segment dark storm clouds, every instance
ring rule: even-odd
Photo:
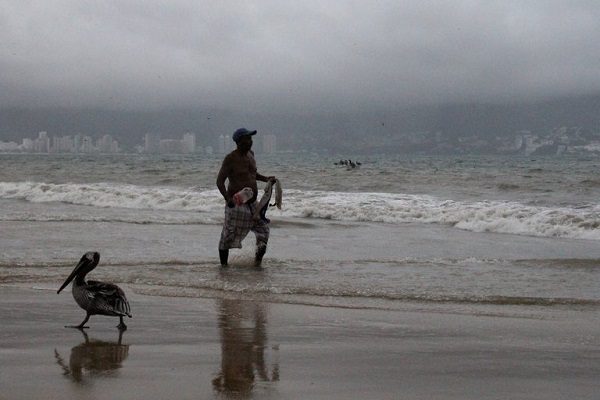
[[[600,1],[321,1],[146,1],[0,1],[0,107],[96,107],[120,109],[149,109],[203,107],[251,111],[336,111],[450,102],[489,102],[518,101],[550,96],[584,94],[600,90]]]

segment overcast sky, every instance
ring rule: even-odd
[[[453,0],[449,1],[357,1],[311,0],[294,1],[106,0],[100,1],[0,0],[0,107],[105,107],[117,109],[148,109],[204,107],[251,111],[338,111],[444,102],[525,100],[538,97],[586,93],[600,91],[600,1]]]

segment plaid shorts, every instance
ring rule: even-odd
[[[231,208],[225,205],[225,216],[219,246],[220,251],[232,248],[242,248],[241,243],[250,231],[254,232],[257,244],[267,244],[269,237],[269,225],[260,217],[256,222],[252,216],[258,203],[254,202],[250,204],[245,204]]]

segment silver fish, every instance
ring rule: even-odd
[[[253,215],[254,221],[262,218],[268,222],[268,220],[265,215],[268,207],[276,205],[278,209],[281,209],[282,203],[282,190],[280,181],[277,179],[273,181],[269,181],[265,187],[263,196],[261,198],[257,206]],[[271,200],[273,193],[273,185],[275,188],[275,203],[269,204]]]

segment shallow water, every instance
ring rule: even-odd
[[[600,188],[596,176],[598,159],[537,159],[486,157],[452,158],[415,157],[411,158],[375,157],[363,160],[360,169],[351,170],[333,165],[335,159],[324,159],[311,155],[257,156],[260,172],[280,177],[284,188],[284,210],[271,209],[272,233],[268,252],[262,269],[252,269],[253,237],[248,236],[241,251],[232,252],[230,269],[218,268],[216,250],[224,206],[214,184],[221,157],[153,157],[134,155],[83,157],[27,155],[0,155],[0,284],[50,288],[60,283],[85,251],[96,250],[103,256],[100,265],[91,275],[96,279],[116,282],[141,293],[172,296],[254,298],[282,302],[391,309],[430,307],[466,312],[482,307],[518,310],[527,308],[600,309]]]

